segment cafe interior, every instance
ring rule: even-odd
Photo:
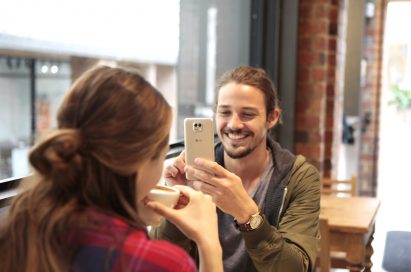
[[[18,194],[17,187],[31,172],[27,157],[30,147],[56,126],[56,112],[62,98],[72,82],[85,71],[97,64],[133,66],[152,84],[159,89],[172,107],[174,119],[170,136],[170,150],[166,160],[172,160],[183,148],[183,120],[187,117],[213,117],[216,81],[225,71],[240,65],[249,65],[265,69],[277,87],[281,103],[283,122],[272,131],[272,136],[284,147],[296,154],[304,155],[319,171],[321,176],[320,249],[316,263],[317,271],[411,271],[411,214],[406,207],[411,207],[411,181],[408,156],[411,152],[411,19],[411,1],[383,0],[220,0],[80,1],[23,0],[2,2],[0,21],[0,209],[2,215],[6,214],[9,201]]]

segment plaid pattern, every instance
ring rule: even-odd
[[[141,271],[160,272],[179,271],[197,271],[196,265],[189,255],[181,248],[166,241],[156,240],[151,240],[148,238],[147,231],[133,228],[120,218],[109,215],[93,209],[87,209],[86,214],[89,221],[90,225],[81,236],[81,240],[67,239],[80,248],[75,257],[73,270],[90,272],[97,271]]]

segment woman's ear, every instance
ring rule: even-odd
[[[275,109],[268,113],[267,118],[267,129],[271,129],[272,128],[278,123],[279,123],[280,118],[281,114],[281,110],[279,108],[275,108]]]

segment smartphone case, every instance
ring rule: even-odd
[[[194,158],[202,158],[214,161],[214,141],[213,120],[210,118],[186,118],[184,121],[184,132],[185,154],[185,160],[187,165],[194,165]],[[187,179],[192,180],[193,178],[186,174]]]

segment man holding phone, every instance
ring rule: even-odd
[[[243,65],[228,72],[222,76],[217,87],[218,99],[216,106],[216,127],[220,142],[215,148],[216,162],[199,158],[195,159],[194,166],[186,166],[184,152],[177,157],[173,164],[166,168],[165,177],[169,184],[188,184],[194,188],[212,196],[218,208],[219,230],[220,240],[223,250],[224,271],[313,271],[318,248],[319,232],[320,186],[318,171],[301,156],[294,155],[269,137],[269,130],[279,123],[281,112],[276,91],[271,80],[263,70]],[[165,222],[151,233],[156,237],[171,240],[193,253],[195,249],[192,243],[186,239],[178,229],[169,222]],[[186,171],[194,180],[186,180]]]

